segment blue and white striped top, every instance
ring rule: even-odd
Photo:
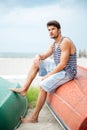
[[[69,60],[65,68],[64,69],[68,75],[70,79],[72,79],[76,76],[77,72],[77,58],[76,53],[72,55],[70,55]],[[55,42],[53,45],[53,55],[55,64],[58,65],[60,62],[61,51],[60,46],[61,43],[64,38],[64,36],[59,43],[57,49],[55,46]]]

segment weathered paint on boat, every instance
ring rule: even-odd
[[[67,83],[66,83],[58,88],[55,93],[51,94],[48,94],[47,99],[47,103],[49,107],[56,117],[56,118],[61,124],[65,130],[87,130],[87,69],[86,69],[82,67],[78,66],[77,76],[74,80],[70,81]]]

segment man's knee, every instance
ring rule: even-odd
[[[34,61],[33,60],[32,67],[35,69],[39,69],[39,64],[38,64]]]
[[[41,87],[40,86],[40,91],[43,93],[48,93]]]

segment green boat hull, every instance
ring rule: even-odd
[[[26,97],[24,97],[19,94],[13,92],[8,89],[11,88],[18,88],[21,86],[18,84],[9,82],[8,80],[1,78],[0,79],[0,130],[15,130],[21,123],[20,117],[23,116],[25,116],[27,112],[28,107],[28,103]]]

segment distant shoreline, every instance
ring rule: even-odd
[[[0,58],[34,58],[36,54],[39,54],[41,52],[36,53],[38,52],[28,52],[30,53],[26,52],[0,52]],[[87,58],[87,57],[82,57],[84,56],[80,57],[78,56],[76,57],[80,59],[81,58]]]
[[[33,52],[35,53],[22,53],[10,52],[2,52],[4,53],[0,53],[0,58],[32,58],[38,53]]]

